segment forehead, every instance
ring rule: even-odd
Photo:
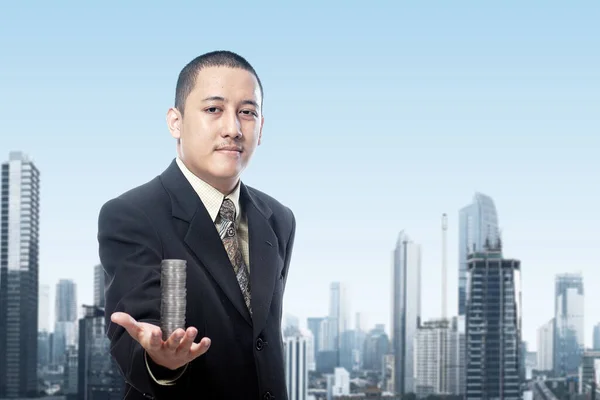
[[[260,89],[256,77],[250,72],[240,68],[222,67],[206,67],[199,71],[196,76],[196,81],[192,93],[200,96],[209,97],[217,96],[234,101],[239,100],[253,100],[260,104]]]

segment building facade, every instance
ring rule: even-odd
[[[475,193],[471,204],[464,207],[459,211],[459,247],[458,251],[459,257],[458,315],[464,315],[466,311],[467,269],[468,258],[469,254],[475,251],[482,251],[487,239],[492,243],[496,243],[499,238],[499,225],[496,207],[493,200],[490,196],[480,193]]]
[[[395,364],[394,369],[395,375],[394,379],[395,389],[396,394],[405,394],[414,392],[414,340],[421,322],[421,247],[412,241],[405,232],[401,231],[398,237],[397,243],[393,253],[392,284],[392,319],[391,341]]]
[[[570,376],[577,375],[584,349],[584,295],[583,278],[581,274],[561,274],[556,276],[555,283],[555,304],[553,354],[553,368],[556,376]]]
[[[442,395],[459,394],[456,386],[459,370],[455,366],[459,350],[459,332],[456,325],[445,319],[424,322],[419,329],[415,339],[415,357],[414,366],[415,392],[418,397],[422,398],[432,395]]]
[[[288,393],[288,400],[306,400],[308,395],[308,369],[307,356],[309,349],[307,338],[301,334],[296,334],[284,338],[285,370],[286,382]]]
[[[470,254],[468,262],[468,285],[466,309],[466,343],[467,347],[466,366],[466,399],[486,399],[521,400],[520,382],[521,362],[521,270],[520,261],[502,258],[500,241],[494,248],[488,247],[487,251]]]
[[[3,163],[1,168],[0,227],[0,398],[11,398],[31,396],[37,394],[37,365],[39,277],[39,218],[40,174],[32,160],[21,152],[11,152],[8,161]]]

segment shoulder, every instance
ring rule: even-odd
[[[268,206],[273,212],[273,216],[277,219],[283,219],[287,223],[291,225],[295,225],[295,216],[291,208],[283,204],[278,200],[271,196],[257,189],[250,186],[246,186],[249,193],[256,199]]]
[[[126,191],[106,201],[102,206],[100,210],[100,219],[112,214],[131,213],[140,214],[138,213],[149,214],[155,212],[163,207],[163,205],[168,205],[169,198],[164,189],[160,181],[159,176],[149,181]]]

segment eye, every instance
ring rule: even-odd
[[[252,110],[242,110],[241,112],[245,115],[251,116],[251,115],[256,117],[257,116],[257,112]]]
[[[221,110],[217,107],[210,107],[205,110],[209,113],[215,113]]]

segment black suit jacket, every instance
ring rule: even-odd
[[[241,184],[240,204],[247,216],[248,224],[253,317],[248,312],[230,262],[214,224],[202,202],[174,161],[160,176],[107,202],[100,211],[98,234],[100,259],[105,271],[105,288],[107,335],[111,342],[111,353],[118,365],[126,382],[126,399],[272,399],[287,400],[284,368],[284,356],[281,330],[282,302],[295,234],[295,218],[291,210],[262,192]],[[209,351],[193,361],[174,386],[157,385],[148,374],[144,358],[144,350],[124,329],[110,321],[111,313],[118,311],[126,312],[138,320],[160,325],[160,264],[163,259],[187,259],[187,306],[186,325],[198,328],[197,343],[204,335],[212,340]],[[165,372],[157,367],[158,373]]]

